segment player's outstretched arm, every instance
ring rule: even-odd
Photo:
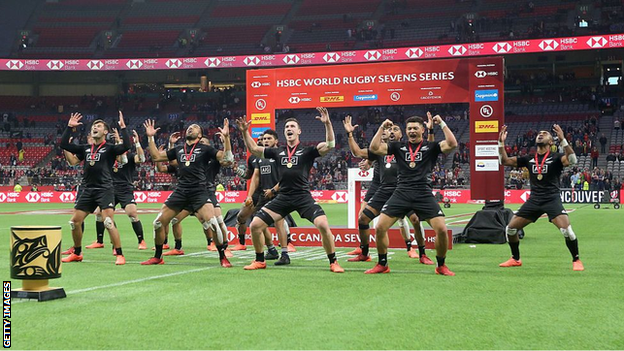
[[[230,165],[234,161],[234,157],[231,148],[230,135],[229,120],[225,117],[223,128],[219,128],[220,132],[216,134],[220,135],[222,141],[224,145],[224,149],[222,152],[221,150],[217,152],[217,160],[226,164]]]
[[[123,143],[120,145],[116,145],[113,147],[114,151],[115,154],[120,155],[127,151],[131,148],[132,143],[124,121],[123,114],[120,110],[119,112],[119,121],[118,123],[120,128],[120,132]]]
[[[325,125],[326,133],[326,141],[318,144],[317,147],[319,154],[322,156],[326,155],[331,149],[335,148],[335,138],[333,128],[327,109],[324,107],[317,107],[317,110],[320,114],[320,116],[317,116],[316,119],[321,121]]]
[[[560,145],[564,148],[565,154],[561,159],[563,166],[566,167],[577,163],[577,159],[574,151],[572,147],[568,143],[565,137],[564,133],[562,129],[558,124],[554,124],[553,129],[556,133],[560,141]]]
[[[347,115],[343,121],[343,125],[348,137],[348,144],[353,156],[361,158],[368,158],[368,153],[366,149],[361,149],[353,137],[353,133],[354,129],[358,127],[358,125],[352,126],[352,115]]]
[[[70,137],[72,129],[83,124],[79,121],[82,119],[82,115],[79,113],[72,113],[68,122],[68,126],[62,135],[60,145],[61,149],[69,151],[70,153],[77,154],[83,152],[82,147],[70,143]]]
[[[434,142],[435,141],[434,124],[432,115],[428,110],[427,115],[428,119],[427,120],[425,123],[425,125],[428,130],[428,136],[427,141],[432,142]]]
[[[508,126],[504,125],[501,127],[501,131],[499,135],[499,140],[498,144],[499,148],[500,162],[503,166],[517,167],[517,157],[508,157],[505,148],[505,143],[507,136],[507,127]]]
[[[453,133],[439,115],[433,116],[433,123],[436,125],[440,125],[446,139],[439,143],[441,150],[444,154],[448,154],[456,148],[458,143]]]
[[[247,121],[246,116],[241,116],[243,117],[238,118],[236,122],[239,130],[243,136],[245,144],[248,150],[255,156],[260,158],[264,158],[264,147],[258,146],[249,133],[249,127],[252,121]]]
[[[140,143],[140,140],[138,135],[136,131],[134,129],[133,132],[133,141],[135,145],[136,150],[136,154],[134,157],[135,163],[143,163],[146,161],[144,151]]]
[[[382,137],[384,129],[390,128],[395,124],[391,120],[387,119],[379,126],[377,133],[374,136],[371,142],[370,149],[372,152],[378,155],[387,155],[388,151],[388,147],[386,143],[382,143]]]
[[[148,148],[153,162],[157,162],[168,161],[167,153],[163,150],[164,151],[159,151],[157,147],[155,142],[154,137],[156,133],[160,128],[155,128],[155,121],[147,119],[143,124],[148,138]]]

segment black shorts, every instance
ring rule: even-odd
[[[76,201],[74,208],[89,213],[93,213],[98,206],[102,210],[115,207],[115,197],[113,189],[99,188],[88,188],[80,187],[79,196]]]
[[[567,215],[567,214],[562,204],[560,196],[555,194],[556,195],[543,197],[544,196],[530,196],[526,203],[522,205],[515,215],[535,222],[542,214],[547,213],[550,222],[559,215]]]
[[[263,195],[261,195],[258,200],[257,202],[254,202],[255,206],[253,211],[254,215],[263,207],[273,199],[276,197],[270,198],[272,199],[267,198]]]
[[[212,203],[209,195],[206,190],[181,188],[179,186],[167,199],[165,202],[166,206],[176,211],[187,210],[192,213],[198,210],[208,203]]]
[[[80,196],[82,192],[83,187],[80,185],[79,184],[76,188],[76,196],[74,201],[74,205],[76,205],[78,201],[78,199]]]
[[[115,200],[114,205],[120,204],[122,208],[124,208],[128,205],[132,204],[136,205],[136,204],[133,193],[134,189],[130,187],[115,187],[114,191],[115,195]]]
[[[435,198],[430,192],[416,191],[409,191],[397,189],[383,207],[381,212],[389,216],[394,217],[403,218],[412,211],[418,216],[421,221],[437,217],[444,217],[444,214]]]
[[[366,196],[365,194],[364,202],[367,202],[367,204],[379,188],[379,184],[373,184],[367,191]]]
[[[263,208],[259,210],[256,216],[262,219],[265,223],[269,225],[273,224],[273,220],[267,213],[262,210],[266,208],[278,214],[282,217],[285,217],[293,211],[297,211],[301,217],[313,222],[317,217],[325,215],[325,213],[319,204],[317,204],[309,192],[295,195],[289,194],[279,194],[273,199],[266,204]]]
[[[213,191],[208,191],[209,198],[215,208],[220,208],[220,205],[216,197],[216,193]]]
[[[374,194],[371,199],[367,203],[367,205],[374,209],[378,212],[381,212],[381,210],[385,204],[390,198],[393,194],[396,188],[386,188],[380,187]]]

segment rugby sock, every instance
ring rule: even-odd
[[[219,257],[220,259],[224,259],[225,257],[225,252],[226,246],[224,245],[216,245],[216,247],[218,251]]]
[[[378,254],[379,258],[378,259],[378,264],[383,266],[387,266],[388,262],[387,261],[387,254]]]
[[[287,244],[291,244],[292,240],[291,242],[291,235],[293,234],[288,234],[287,237]]]
[[[442,257],[436,256],[437,264],[438,267],[441,267],[445,265],[445,257]]]
[[[566,237],[565,243],[566,241],[566,246],[567,246],[572,256],[574,262],[578,260],[579,260],[578,240],[578,239],[572,240],[568,240]]]
[[[245,245],[245,234],[243,233],[244,234],[239,234],[238,237],[240,245]]]
[[[512,257],[516,260],[520,260],[519,244],[519,240],[518,242],[509,242],[509,245],[511,249],[512,255]]]
[[[264,256],[264,252],[259,252],[261,253],[255,253],[256,257],[255,261],[260,262],[264,262],[265,260]]]
[[[175,249],[177,250],[181,250],[182,246],[182,240],[180,239],[181,240],[176,239],[175,242]]]
[[[426,255],[425,250],[425,245],[420,246],[419,244],[418,248],[419,252],[419,256],[421,257],[425,255]]]
[[[289,253],[288,252],[288,247],[282,247],[281,250],[282,255],[285,254]]]
[[[412,248],[412,243],[411,245],[412,241],[410,240],[405,240],[406,246],[408,253]]]
[[[123,256],[122,250],[121,246],[120,248],[115,248],[116,255],[119,256]]]
[[[96,221],[96,228],[97,242],[103,244],[103,240],[105,228],[104,223],[100,221]]]
[[[154,257],[160,259],[162,259],[162,255],[163,247],[162,243],[161,245],[156,244],[155,247],[155,253]]]
[[[360,247],[362,251],[362,255],[364,256],[368,256],[369,254],[369,244],[362,244],[364,245],[360,245]]]
[[[136,221],[138,222],[132,222],[132,227],[137,237],[139,245],[144,239],[144,236],[142,224],[140,221]]]
[[[332,264],[336,262],[336,256],[335,252],[333,253],[327,255],[327,256],[329,260],[330,264]]]
[[[75,254],[79,256],[81,255],[82,247],[80,246],[74,246],[74,254]]]

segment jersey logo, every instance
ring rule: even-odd
[[[298,156],[292,156],[290,162],[295,166],[299,164],[298,162],[299,158]],[[288,158],[289,157],[282,157],[281,160],[281,165],[284,166],[288,164],[289,163]]]
[[[261,166],[260,170],[261,174],[271,174],[272,172],[272,168],[269,164],[268,166]]]
[[[100,161],[100,153],[97,153],[93,154],[89,153],[87,156],[86,161],[90,162],[91,161]]]
[[[537,174],[539,173],[537,165],[532,165],[532,173]],[[544,165],[542,168],[542,174],[547,174],[548,172],[548,165]]]
[[[416,162],[422,161],[422,152],[419,151],[416,155],[414,159]],[[410,153],[408,152],[409,153],[405,153],[405,161],[408,162],[412,162]]]
[[[280,156],[284,156],[285,154],[285,152],[283,151],[278,154]]]
[[[295,153],[295,155],[301,156],[303,152],[303,150],[297,150]]]
[[[187,162],[187,161],[191,162],[195,162],[196,158],[196,154],[191,154],[190,156],[190,160],[188,159],[188,155],[181,155],[180,160],[180,162]]]
[[[102,147],[99,151],[100,153],[104,153],[106,150],[105,146],[103,149]]]

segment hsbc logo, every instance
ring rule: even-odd
[[[7,195],[4,193],[0,193],[0,203],[5,202],[7,198]]]
[[[218,58],[209,58],[205,60],[204,64],[209,67],[216,67],[220,65],[221,64],[221,60]]]
[[[493,46],[493,50],[498,53],[507,53],[512,47],[509,43],[505,42],[500,42],[502,43],[497,43]]]
[[[358,173],[359,176],[362,177],[367,177],[369,175],[369,171],[366,171],[360,170]]]
[[[257,101],[256,99],[255,105],[256,109],[260,110],[264,110],[266,108],[267,104],[265,100],[263,99],[258,99]]]
[[[249,85],[253,88],[260,88],[262,86],[261,82],[255,81],[253,82]]]
[[[475,77],[480,78],[485,78],[487,75],[488,74],[484,71],[483,71],[479,70],[481,71],[476,71],[475,73]]]
[[[323,59],[325,62],[332,63],[339,61],[341,57],[338,53],[326,53],[323,57]]]
[[[140,60],[129,60],[126,65],[129,69],[139,69],[143,66],[143,62]]]
[[[104,65],[102,61],[98,60],[91,60],[87,63],[87,67],[92,70],[100,70]]]
[[[9,60],[6,64],[7,68],[8,68],[11,70],[17,70],[21,69],[24,65],[24,64],[22,61],[18,60]]]
[[[31,192],[27,194],[26,197],[25,197],[28,202],[38,202],[40,199],[41,198],[39,193],[33,192]]]
[[[64,65],[62,61],[55,60],[51,60],[47,63],[47,67],[52,70],[58,70],[64,67]]]
[[[371,50],[373,51],[368,51],[364,54],[364,58],[369,61],[374,61],[378,60],[381,56],[380,52],[376,50]]]
[[[520,196],[523,201],[526,202],[529,198],[531,193],[530,191],[526,191]]]
[[[550,39],[546,39],[548,40],[542,40],[539,45],[540,49],[541,49],[544,51],[551,51],[556,49],[559,45],[559,44],[556,40]]]
[[[134,192],[134,198],[137,203],[142,203],[146,201],[147,199],[147,195],[143,192]]]
[[[603,37],[592,37],[587,41],[587,45],[592,48],[601,48],[605,46],[608,42],[608,40]]]
[[[487,118],[491,117],[493,113],[493,108],[489,105],[483,105],[480,109],[480,113],[482,117]]]
[[[448,51],[452,56],[460,56],[465,54],[467,50],[463,45],[454,45],[450,47]]]
[[[260,63],[260,59],[258,57],[252,56],[247,56],[243,61],[245,65],[250,66],[255,66],[259,64]]]
[[[288,101],[292,104],[297,104],[302,100],[299,97],[295,96],[291,97],[290,97]]]
[[[339,203],[343,203],[347,202],[347,192],[337,191],[331,196],[332,200],[333,200]]]
[[[222,202],[224,200],[225,196],[222,192],[216,192],[215,195],[218,202]]]
[[[181,67],[182,63],[181,60],[177,59],[169,59],[165,63],[168,68],[175,69]]]
[[[60,194],[59,199],[63,202],[73,202],[75,199],[75,195],[71,192],[64,192]]]
[[[297,64],[300,60],[299,56],[298,55],[294,55],[291,54],[287,55],[283,58],[283,62],[287,64]]]
[[[406,51],[405,55],[410,58],[418,58],[422,56],[424,51],[419,48],[411,48]]]

